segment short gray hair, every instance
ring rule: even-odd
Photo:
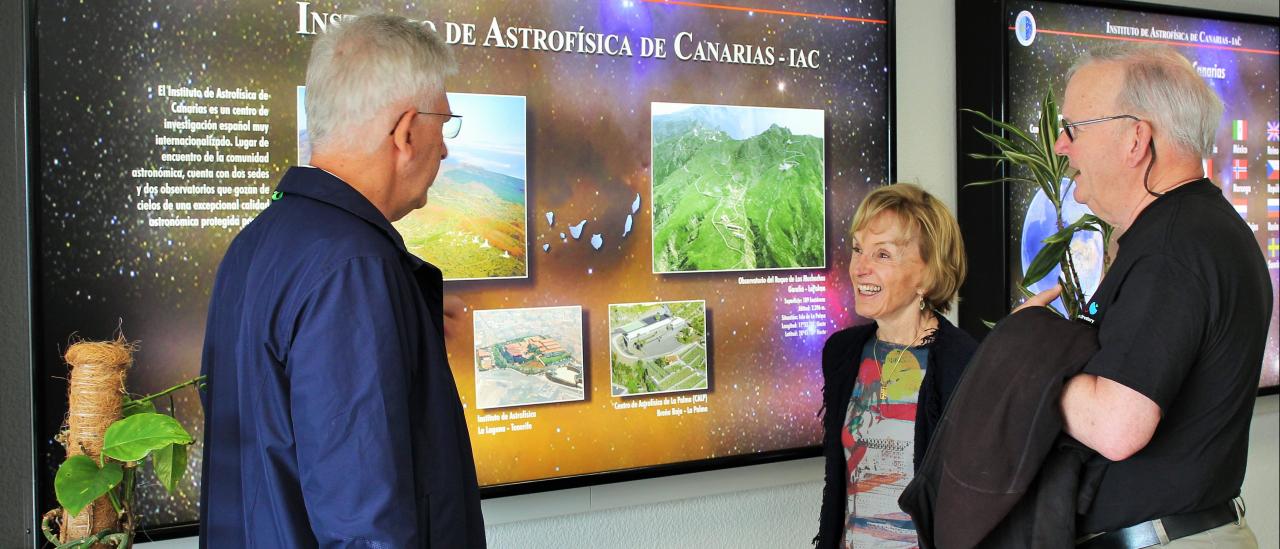
[[[1108,46],[1090,51],[1079,58],[1068,73],[1068,80],[1081,67],[1096,62],[1113,62],[1121,64],[1124,70],[1124,79],[1117,99],[1118,107],[1128,112],[1106,114],[1132,114],[1150,122],[1157,132],[1164,133],[1175,146],[1203,158],[1211,156],[1217,130],[1223,111],[1223,103],[1187,59],[1169,46],[1121,44]]]
[[[445,78],[456,72],[457,66],[452,53],[441,38],[423,24],[399,16],[366,12],[332,27],[315,41],[307,68],[305,104],[309,137],[314,147],[344,145],[370,150],[372,146],[370,136],[353,135],[357,129],[373,120],[384,109],[397,101],[442,92]]]

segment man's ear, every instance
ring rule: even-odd
[[[1126,133],[1126,141],[1128,144],[1126,148],[1126,163],[1129,168],[1135,168],[1146,163],[1147,155],[1150,153],[1154,138],[1152,128],[1149,122],[1145,121],[1140,121],[1133,126],[1133,129]]]
[[[411,132],[411,128],[414,118],[417,114],[416,110],[407,110],[400,115],[395,126],[392,131],[392,144],[398,153],[408,154],[412,151]]]

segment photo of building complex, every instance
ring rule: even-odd
[[[483,409],[584,400],[586,377],[583,370],[581,307],[571,306],[521,309],[478,310],[474,312],[475,346],[475,381],[477,406]]]
[[[708,389],[709,383],[707,353],[705,303],[701,301],[685,301],[611,305],[609,310],[610,326],[609,338],[610,346],[612,395],[622,396]]]

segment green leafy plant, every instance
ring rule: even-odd
[[[119,549],[131,546],[135,524],[132,513],[137,468],[150,458],[153,472],[169,494],[175,490],[185,471],[189,446],[193,441],[192,436],[175,418],[157,411],[154,401],[186,387],[203,388],[205,377],[199,376],[155,394],[124,401],[122,409],[123,417],[110,425],[104,434],[102,451],[97,461],[83,454],[70,457],[59,466],[54,479],[54,489],[58,504],[72,516],[77,515],[100,497],[107,496],[122,526],[121,531],[106,529],[90,536],[62,543],[53,531],[51,522],[61,514],[59,509],[52,510],[42,518],[42,531],[46,539],[58,549],[88,548],[98,543],[112,543]],[[174,410],[171,402],[168,410]]]
[[[1053,205],[1057,231],[1042,241],[1043,246],[1025,270],[1019,289],[1026,298],[1032,296],[1031,286],[1043,279],[1056,267],[1060,268],[1059,284],[1063,290],[1060,297],[1065,311],[1054,311],[1068,318],[1076,318],[1086,301],[1077,266],[1071,252],[1070,246],[1075,234],[1084,231],[1097,231],[1102,233],[1104,243],[1111,240],[1112,226],[1091,214],[1086,214],[1074,222],[1066,223],[1063,216],[1064,183],[1069,185],[1074,176],[1066,158],[1053,152],[1053,147],[1060,130],[1059,109],[1050,90],[1044,98],[1036,132],[1032,133],[978,111],[962,109],[975,115],[999,129],[999,133],[974,129],[997,150],[996,154],[977,153],[969,154],[970,158],[994,161],[1006,171],[1004,177],[969,183],[966,187],[1005,183],[1033,185],[1039,188]],[[1110,263],[1109,256],[1104,254],[1104,268]]]

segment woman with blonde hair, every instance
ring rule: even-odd
[[[897,506],[898,497],[911,479],[953,389],[978,343],[944,318],[966,274],[966,258],[957,222],[943,204],[916,185],[896,184],[874,190],[861,202],[851,227],[852,254],[849,266],[856,314],[873,322],[834,332],[823,349],[824,446],[826,477],[817,546],[824,548],[849,547],[904,548],[919,546],[911,518]]]

